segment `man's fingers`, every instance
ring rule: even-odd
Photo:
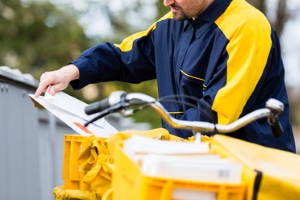
[[[60,84],[55,85],[49,86],[49,90],[48,93],[52,96],[54,96],[56,93],[61,91],[60,86]]]
[[[47,88],[48,87],[43,87],[39,86],[36,91],[34,95],[36,97],[40,96],[41,94],[46,92]]]
[[[35,97],[39,96],[47,91],[48,86],[52,86],[51,87],[48,91],[50,95],[54,96],[56,93],[61,91],[65,89],[68,85],[70,80],[78,79],[79,75],[79,71],[77,67],[74,65],[68,65],[58,70],[46,72],[41,75],[40,79],[40,83],[35,93]]]
[[[40,82],[38,87],[35,93],[35,97],[37,97],[41,95],[42,93],[46,93],[46,91],[50,88],[48,87],[55,84],[55,79],[54,72],[46,72],[42,74],[40,78]],[[53,93],[52,91],[50,94]],[[55,95],[55,92],[54,93]]]

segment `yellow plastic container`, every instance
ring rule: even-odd
[[[106,138],[101,138],[93,136],[84,136],[73,134],[66,134],[64,137],[63,164],[62,174],[63,184],[62,186],[58,186],[53,189],[53,192],[55,200],[73,200],[77,199],[88,200],[100,200],[107,189],[111,189],[111,169],[107,167],[113,162],[105,145]]]
[[[112,182],[113,190],[113,199],[116,200],[156,200],[169,200],[174,199],[178,200],[187,199],[205,199],[205,197],[211,199],[211,197],[218,200],[243,200],[245,196],[245,192],[246,188],[244,184],[220,184],[216,183],[194,182],[191,181],[156,178],[145,176],[141,171],[139,166],[135,163],[124,153],[119,145],[116,145],[114,154],[115,162],[115,168]]]
[[[82,145],[87,144],[88,137],[79,135],[67,134],[64,137],[64,150],[63,159],[64,157],[63,164],[62,177],[64,182],[63,189],[76,189],[85,191],[87,188],[86,184],[82,182],[82,180],[84,176],[84,171],[79,168],[78,159],[79,156],[82,151],[85,147]]]

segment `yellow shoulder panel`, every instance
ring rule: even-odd
[[[133,45],[134,41],[144,36],[146,36],[150,34],[156,27],[157,22],[167,19],[172,19],[173,17],[172,13],[170,12],[169,12],[157,21],[152,24],[149,28],[143,31],[139,32],[138,32],[127,37],[120,43],[122,44],[115,44],[121,51],[126,52],[131,50]]]
[[[262,75],[265,68],[272,44],[271,37],[271,27],[265,16],[261,12],[250,6],[243,0],[234,0],[227,9],[223,15],[218,18],[215,22],[228,40],[230,40],[226,48],[228,55],[227,65],[226,84],[223,88],[219,90],[212,105],[212,109],[218,113],[218,123],[227,124],[237,119],[240,115],[247,101],[253,92]]]

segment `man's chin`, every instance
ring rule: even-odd
[[[183,20],[187,19],[178,13],[172,12],[173,16],[173,19],[177,21],[185,21]]]

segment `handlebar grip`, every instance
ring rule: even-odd
[[[104,99],[100,101],[90,104],[89,105],[85,107],[85,113],[89,115],[99,112],[100,112],[110,107],[109,98],[105,98],[107,99]]]
[[[281,125],[279,121],[277,120],[273,121],[275,122],[270,123],[270,125],[273,135],[275,135],[277,137],[281,136],[283,134],[283,130]]]

